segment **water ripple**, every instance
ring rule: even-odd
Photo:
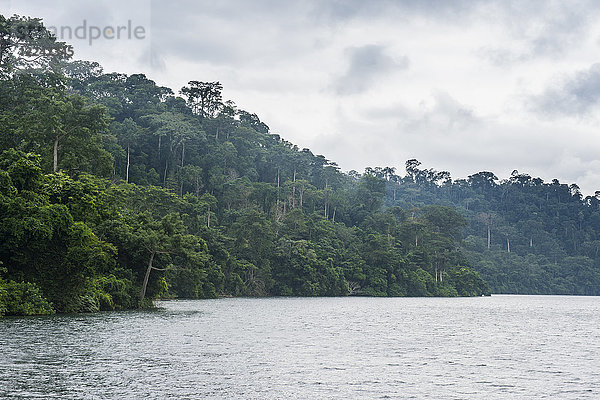
[[[159,310],[32,318],[7,318],[0,321],[0,398],[13,399],[61,398],[68,399],[165,399],[174,398],[263,399],[383,399],[398,398],[459,399],[600,399],[600,305],[598,297],[494,296],[490,298],[460,299],[291,298],[277,299],[232,299],[163,302]]]

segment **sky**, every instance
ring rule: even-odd
[[[337,163],[344,171],[391,166],[402,176],[406,160],[415,158],[422,162],[422,167],[449,171],[455,180],[482,171],[492,171],[501,179],[508,178],[514,169],[549,182],[556,177],[562,183],[576,183],[587,196],[600,188],[600,3],[594,1],[430,0],[352,0],[152,1],[0,0],[2,15],[16,14],[42,18],[45,24],[64,31],[62,39],[74,46],[75,58],[98,61],[107,72],[141,73],[176,92],[190,80],[222,82],[224,99],[234,100],[238,107],[257,114],[277,135]],[[121,37],[96,37],[94,29],[120,28]],[[78,38],[72,33],[80,26]]]

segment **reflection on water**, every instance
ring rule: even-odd
[[[230,299],[164,302],[159,310],[26,318],[7,318],[0,320],[0,398],[161,398],[306,399],[386,398],[493,399],[600,399],[600,297],[494,296],[489,298],[302,298]]]

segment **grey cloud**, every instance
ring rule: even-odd
[[[225,0],[217,2],[205,0],[169,2],[154,0],[151,7],[139,6],[145,0],[127,1],[110,8],[107,2],[68,0],[42,1],[0,0],[0,6],[11,5],[13,10],[54,21],[80,22],[83,15],[106,23],[114,15],[118,21],[130,15],[148,24],[151,38],[143,43],[120,43],[119,52],[105,46],[82,46],[88,57],[123,72],[144,72],[161,84],[178,88],[190,79],[222,80],[230,98],[261,115],[271,126],[283,125],[283,137],[339,162],[342,167],[360,170],[367,165],[395,165],[401,169],[406,159],[416,157],[429,167],[450,170],[454,176],[465,176],[482,169],[509,174],[514,169],[549,178],[569,179],[584,175],[580,171],[599,171],[600,163],[594,161],[600,145],[589,140],[597,126],[583,121],[532,119],[510,100],[522,96],[521,81],[529,81],[533,72],[545,76],[560,68],[594,62],[591,33],[600,10],[596,1],[498,0],[286,0]],[[592,111],[600,110],[600,67],[596,66],[573,74],[528,99],[530,108],[542,114],[592,116]],[[469,73],[480,74],[474,81],[493,87],[504,81],[516,95],[489,101],[494,92],[486,92],[476,101]],[[474,69],[470,57],[462,58],[469,48],[494,65],[514,68],[510,81],[489,67]],[[412,84],[405,90],[394,71],[407,69],[409,58],[377,44],[393,43],[395,48],[410,48]],[[458,54],[447,42],[446,32],[465,32]],[[413,102],[432,90],[433,85],[451,91],[455,98],[440,91],[420,107]],[[338,94],[362,93],[375,86],[382,91],[361,96],[344,96]],[[594,185],[600,175],[590,172],[582,184]],[[297,110],[315,110],[311,118],[298,118]],[[122,50],[135,46],[149,46],[148,52]],[[472,47],[481,45],[489,33],[490,39],[479,52]],[[372,46],[352,47],[339,58],[341,48],[368,44]],[[506,101],[506,109],[497,109],[496,103]],[[332,115],[339,106],[345,113],[340,116]],[[354,40],[358,31],[363,34],[359,43]],[[467,97],[474,107],[460,103]],[[573,155],[560,152],[567,147]],[[422,67],[429,59],[434,62]]]
[[[409,59],[405,56],[401,56],[396,59],[386,54],[386,47],[377,45],[366,45],[361,47],[354,47],[346,49],[346,52],[349,62],[348,68],[344,75],[335,80],[332,87],[337,94],[343,95],[356,94],[364,92],[381,76],[394,71],[403,70],[407,69],[409,65]]]
[[[429,18],[447,18],[467,15],[481,4],[489,1],[483,0],[457,0],[453,1],[441,0],[406,0],[402,1],[388,0],[374,0],[370,1],[358,0],[330,0],[328,1],[313,1],[311,15],[317,21],[323,23],[332,23],[345,22],[353,19],[374,18],[385,16],[392,14],[396,17],[407,17],[417,15],[423,15]]]
[[[153,39],[165,54],[174,55],[188,60],[204,62],[220,65],[235,64],[239,67],[250,63],[271,65],[290,56],[312,50],[313,44],[310,22],[306,22],[307,6],[300,2],[285,2],[269,0],[243,1],[228,0],[216,2],[210,1],[181,1],[176,8],[166,2],[152,1],[152,21]]]
[[[386,120],[396,121],[399,119],[403,119],[410,118],[412,114],[409,108],[402,104],[397,103],[385,106],[366,106],[360,116],[367,120],[378,121],[388,121]]]
[[[491,130],[474,112],[471,108],[461,103],[444,91],[436,91],[427,105],[423,104],[417,108],[399,102],[389,106],[372,107],[368,106],[356,109],[339,109],[337,116],[337,129],[315,140],[311,147],[325,153],[327,157],[338,161],[343,168],[361,171],[365,166],[386,165],[397,167],[400,172],[406,160],[415,157],[422,161],[437,160],[434,168],[447,169],[463,162],[465,171],[469,165],[484,165],[491,155],[499,147],[496,143],[489,145],[499,136],[481,133]],[[466,140],[478,146],[465,146]],[[481,151],[482,146],[488,151]]]
[[[382,0],[367,1],[357,0],[329,0],[285,1],[263,0],[247,1],[226,0],[218,2],[204,1],[178,1],[178,7],[173,7],[170,3],[152,0],[152,22],[153,38],[165,52],[190,59],[219,64],[239,63],[248,61],[257,62],[265,59],[267,64],[303,52],[312,51],[318,42],[331,36],[330,30],[336,23],[356,20],[374,22],[381,17],[391,17],[397,22],[416,14],[432,18],[443,16],[449,20],[472,10],[480,1],[410,0],[406,1]],[[321,28],[328,31],[322,39],[317,33]]]
[[[479,51],[480,56],[495,65],[502,66],[523,61],[536,56],[549,56],[561,54],[578,40],[593,19],[588,2],[584,0],[565,3],[548,4],[545,0],[536,0],[524,3],[516,0],[406,0],[402,1],[384,0],[365,1],[361,0],[292,1],[257,0],[249,2],[229,0],[219,2],[197,1],[181,1],[176,8],[165,2],[152,1],[152,23],[153,39],[166,55],[174,55],[185,59],[222,65],[235,64],[239,66],[250,64],[273,65],[287,58],[294,58],[298,54],[314,51],[318,44],[331,37],[331,30],[336,24],[354,21],[368,21],[373,25],[384,19],[398,23],[410,20],[416,16],[441,23],[467,25],[473,21],[472,17],[490,18],[490,24],[499,24],[511,31],[514,43],[526,43],[518,49],[491,45]],[[317,33],[321,28],[326,31],[322,36]]]
[[[440,132],[447,135],[474,125],[479,123],[479,119],[474,114],[473,110],[458,101],[447,93],[440,91],[433,94],[434,104],[428,107],[424,107],[422,112],[407,120],[400,122],[401,129],[406,132],[415,133]]]
[[[370,1],[350,0],[346,1],[342,0],[338,1],[335,0],[331,1],[321,1],[313,2],[310,12],[311,17],[318,23],[323,23],[327,24],[345,22],[357,18],[371,18],[381,16],[384,12],[388,12],[392,9],[397,9],[397,4],[388,0],[376,0]]]
[[[532,97],[530,101],[535,111],[542,114],[547,115],[566,116],[571,115],[584,116],[594,110],[600,103],[600,63],[595,63],[589,69],[580,71],[565,79],[559,84],[548,89],[540,95]]]
[[[149,45],[138,59],[138,63],[143,64],[149,65],[153,71],[159,71],[164,72],[166,69],[166,64],[162,55],[162,52],[154,44]]]
[[[594,3],[587,0],[583,0],[567,2],[548,2],[544,0],[526,2],[518,1],[509,1],[487,2],[483,8],[491,18],[489,23],[501,25],[512,40],[504,45],[491,45],[483,47],[476,52],[479,56],[494,65],[501,67],[530,60],[539,57],[549,58],[563,56],[571,49],[576,47],[597,19],[599,11]]]
[[[560,3],[553,7],[546,7],[547,13],[542,13],[542,28],[539,34],[531,40],[531,52],[537,55],[554,55],[561,54],[579,40],[594,19],[592,9],[587,1]]]
[[[347,113],[339,115],[337,128],[330,134],[321,136],[311,144],[310,149],[338,162],[344,170],[354,169],[360,172],[366,166],[394,166],[401,173],[405,160],[416,157],[427,167],[450,171],[454,179],[463,178],[482,170],[491,170],[502,179],[507,178],[514,169],[541,177],[547,182],[556,177],[563,182],[577,182],[585,193],[593,193],[598,187],[600,163],[596,157],[600,144],[590,143],[584,132],[574,132],[568,144],[562,140],[564,129],[558,125],[535,130],[530,126],[513,126],[504,122],[491,119],[482,120],[447,94],[438,94],[437,105],[432,106],[421,118],[416,111],[413,119],[421,122],[412,128],[389,120],[384,122],[353,118],[355,114]],[[448,131],[448,120],[465,120],[469,122],[456,124],[451,135]],[[581,146],[582,141],[588,143],[587,147]]]
[[[497,67],[504,67],[512,65],[516,62],[520,62],[525,61],[527,57],[522,53],[512,51],[506,48],[492,47],[487,47],[477,49],[474,53],[482,59]]]

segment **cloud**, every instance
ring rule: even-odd
[[[421,102],[421,106],[419,112],[413,118],[401,122],[401,128],[408,132],[419,132],[423,133],[430,132],[442,132],[447,134],[459,132],[472,125],[480,123],[474,115],[473,110],[469,107],[462,104],[446,92],[437,90],[432,96],[432,100]]]
[[[567,2],[551,2],[544,0],[536,0],[525,2],[513,0],[501,0],[482,3],[477,20],[485,19],[491,32],[499,33],[499,38],[479,48],[475,53],[481,58],[498,67],[506,67],[531,62],[538,59],[550,59],[556,62],[558,57],[564,58],[570,53],[577,51],[585,38],[592,35],[600,11],[595,3],[585,0],[579,0]]]
[[[198,1],[185,1],[175,8],[164,2],[154,1],[152,9],[153,17],[152,29],[155,34],[153,38],[166,55],[173,56],[187,60],[223,66],[236,65],[239,69],[251,65],[271,66],[295,58],[299,55],[308,53],[313,50],[315,38],[320,32],[310,29],[314,24],[306,19],[309,6],[300,1],[282,2],[272,0],[240,1],[225,0],[220,2]]]
[[[576,116],[583,117],[597,110],[597,107],[600,103],[600,63],[595,63],[585,70],[578,71],[572,75],[562,79],[558,84],[552,86],[539,95],[532,97],[531,102],[534,110],[537,112],[547,116]]]
[[[530,40],[531,46],[531,52],[536,55],[544,55],[555,56],[563,54],[571,48],[575,42],[579,40],[585,33],[590,24],[596,20],[593,9],[588,1],[576,1],[567,3],[559,2],[555,2],[548,4],[544,2],[544,7],[536,8],[532,14],[537,16],[537,24],[539,28],[533,30]],[[526,20],[521,22],[523,25],[529,23]]]
[[[433,94],[415,104],[396,103],[389,105],[366,107],[340,106],[337,111],[337,125],[333,132],[316,139],[312,147],[320,150],[329,148],[328,156],[335,160],[344,160],[342,167],[361,171],[365,166],[387,166],[402,167],[407,159],[414,158],[435,162],[434,168],[448,169],[442,160],[455,157],[454,167],[460,161],[469,165],[485,163],[490,157],[484,155],[479,146],[494,140],[491,136],[485,135],[484,121],[477,117],[471,108],[463,104],[444,91],[436,90]],[[471,142],[475,146],[467,146],[463,142],[477,131]],[[490,151],[498,150],[498,145],[485,146]]]
[[[145,64],[149,65],[152,71],[159,71],[163,72],[166,71],[166,64],[163,56],[161,50],[154,44],[149,45],[138,59],[138,64]]]
[[[593,113],[600,108],[600,68],[595,65],[600,44],[599,5],[593,0],[554,1],[488,0],[287,0],[222,0],[181,0],[176,8],[163,1],[140,0],[120,3],[67,0],[27,0],[7,2],[13,12],[45,18],[50,24],[81,23],[83,17],[99,25],[131,20],[148,28],[148,40],[101,42],[76,46],[76,57],[97,60],[108,70],[129,73],[143,72],[157,83],[177,90],[191,79],[223,82],[224,97],[255,113],[285,139],[337,161],[343,169],[363,170],[365,166],[384,165],[402,167],[407,158],[418,158],[427,167],[450,171],[456,178],[489,169],[501,177],[516,169],[548,179],[581,180],[582,191],[595,191],[600,145],[592,140],[598,128]]]
[[[327,158],[340,162],[343,169],[362,171],[365,166],[394,166],[401,174],[406,160],[415,158],[422,162],[424,167],[450,171],[453,179],[463,178],[480,171],[492,171],[503,180],[515,169],[548,182],[557,177],[563,183],[577,183],[586,195],[598,190],[598,172],[600,143],[589,140],[589,132],[583,125],[574,129],[570,123],[548,121],[530,126],[522,123],[510,124],[505,121],[475,115],[469,108],[446,94],[434,94],[431,99],[425,99],[425,105],[417,109],[395,106],[399,111],[394,120],[392,108],[380,120],[355,117],[353,109],[343,110],[338,114],[337,125],[331,134],[319,136],[309,147],[315,152],[325,154]],[[569,137],[565,141],[564,132],[569,132]]]
[[[391,0],[373,0],[369,1],[359,0],[320,0],[310,2],[312,6],[310,14],[311,18],[320,23],[345,23],[357,20],[378,18],[392,15],[395,19],[399,17],[403,18],[419,16],[424,16],[428,18],[441,19],[464,17],[483,4],[489,3],[489,0],[456,0],[452,1],[442,0],[405,0],[401,1]]]
[[[372,44],[359,47],[352,47],[345,50],[349,62],[346,73],[335,80],[332,87],[337,94],[344,95],[357,94],[367,91],[378,78],[391,72],[408,69],[409,64],[409,60],[407,56],[401,56],[396,59],[386,54],[386,47]]]

